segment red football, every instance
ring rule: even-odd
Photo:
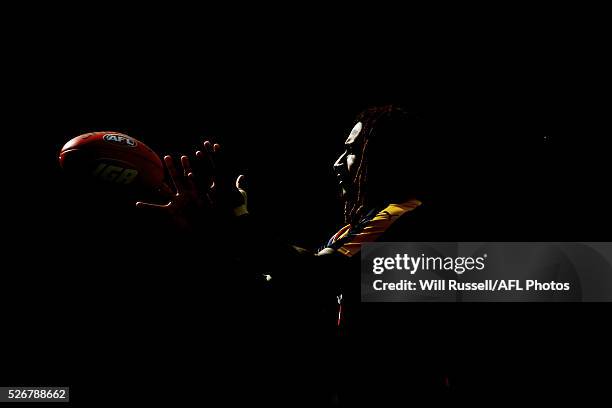
[[[164,177],[164,168],[161,160],[155,152],[143,143],[131,137],[121,133],[108,131],[109,132],[94,132],[81,135],[74,138],[64,145],[59,154],[59,160],[60,166],[72,174],[78,176],[90,177],[112,185],[127,186],[134,186],[148,188],[155,188],[160,186]]]

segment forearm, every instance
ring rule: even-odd
[[[342,286],[345,279],[347,259],[338,254],[331,254],[324,256],[316,256],[314,252],[290,244],[279,239],[253,217],[249,215],[243,215],[232,220],[231,231],[232,236],[230,252],[236,256],[240,262],[249,264],[257,278],[274,282],[275,286],[288,286],[316,293],[335,291]]]

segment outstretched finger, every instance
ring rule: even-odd
[[[218,186],[224,190],[228,190],[232,188],[233,181],[233,177],[230,176],[227,165],[221,145],[217,143],[213,143],[206,141],[205,145],[208,150],[208,153],[212,160],[213,165],[215,182]]]
[[[181,163],[183,170],[184,178],[185,182],[189,189],[193,192],[197,191],[197,185],[196,187],[195,177],[191,167],[190,161],[188,156],[183,155],[181,158]]]
[[[183,190],[183,186],[173,161],[172,157],[168,155],[164,156],[164,161],[168,170],[171,179],[177,192],[177,193],[181,193]]]
[[[212,170],[212,171],[213,176],[216,172],[217,164],[214,157],[214,149],[213,145],[210,141],[206,140],[203,144],[203,154],[206,158],[209,166]]]
[[[212,186],[214,172],[211,159],[208,156],[208,154],[201,150],[197,150],[195,154],[196,158],[198,159],[197,164],[197,176],[198,182],[203,184],[207,190]]]
[[[213,153],[213,144],[209,141],[207,140],[203,142],[203,146],[206,152],[209,153]]]
[[[203,173],[206,174],[206,184],[209,189],[213,186],[215,177],[217,173],[216,164],[213,155],[213,144],[207,140],[203,142],[203,149],[196,152],[196,157],[199,158],[205,170]]]
[[[191,172],[192,174],[192,170],[189,158],[185,155],[181,156],[181,164],[183,169],[183,173],[186,178]]]
[[[213,155],[214,153],[214,149],[213,144],[207,140],[203,142],[203,149],[196,152],[196,156],[201,159],[205,159],[206,162],[213,174],[216,167],[215,162]]]
[[[136,208],[142,209],[147,211],[160,213],[169,211],[170,204],[163,204],[165,205],[142,202],[138,201],[140,202],[136,202]]]

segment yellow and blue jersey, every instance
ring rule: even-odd
[[[382,210],[374,209],[369,212],[358,224],[354,225],[349,224],[344,226],[328,240],[327,244],[322,249],[328,248],[332,249],[349,258],[359,253],[361,249],[361,244],[367,242],[374,242],[380,240],[392,225],[402,216],[418,207],[422,204],[419,200],[412,199],[399,204],[390,204]]]

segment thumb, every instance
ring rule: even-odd
[[[242,194],[243,190],[246,194],[246,186],[245,181],[246,177],[243,175],[239,175],[236,180],[235,185],[238,190],[241,191]]]
[[[247,178],[243,175],[239,175],[235,182],[236,187],[242,196],[244,201],[244,205],[248,204],[247,203],[247,191],[245,190],[246,186],[245,179]]]
[[[245,176],[241,174],[236,180],[235,186],[242,197],[242,204],[237,207],[233,209],[235,216],[240,216],[248,213],[247,202],[247,193],[245,189],[244,190],[245,182],[244,184]]]

